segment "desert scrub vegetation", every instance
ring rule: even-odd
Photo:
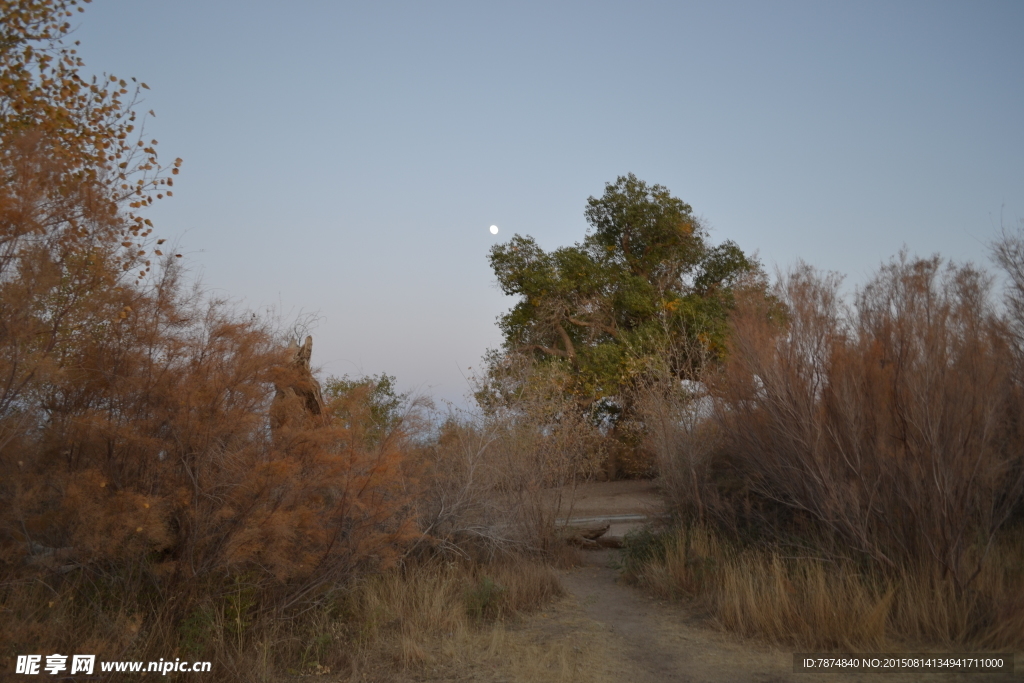
[[[901,255],[889,262],[847,303],[840,294],[840,278],[800,265],[779,279],[772,298],[754,297],[737,304],[726,359],[695,391],[661,387],[649,401],[650,447],[656,452],[679,529],[661,539],[661,555],[634,569],[634,575],[660,592],[701,600],[723,627],[809,647],[891,647],[903,643],[1019,649],[1024,641],[1024,576],[1022,387],[1018,280],[1009,279],[1008,306],[997,306],[989,276],[976,267]],[[1019,273],[1021,234],[1006,234],[995,250],[1002,265]]]
[[[452,461],[465,452],[449,448],[418,419],[420,405],[394,393],[388,378],[329,380],[324,393],[310,368],[311,340],[299,347],[266,321],[187,284],[181,262],[140,213],[155,200],[170,195],[182,161],[162,167],[133,107],[141,85],[108,75],[90,81],[77,73],[82,63],[65,41],[75,0],[0,0],[0,385],[0,666],[12,671],[14,656],[31,652],[97,654],[101,660],[153,660],[180,657],[212,661],[223,679],[252,681],[344,663],[351,644],[380,643],[394,635],[418,648],[419,631],[441,612],[462,613],[465,624],[504,618],[558,593],[549,571],[522,560],[479,564],[460,530],[493,547],[544,550],[506,522],[502,537],[471,514],[497,486],[521,507],[531,486],[524,473],[501,476],[502,458],[480,456],[505,438],[486,437],[473,453],[487,461],[488,478],[464,475]],[[461,507],[452,511],[447,492],[458,492]],[[439,603],[416,602],[432,590]]]
[[[427,474],[422,498],[423,530],[438,548],[450,547],[486,560],[499,555],[538,554],[557,555],[563,552],[556,521],[570,515],[577,485],[592,478],[602,466],[606,451],[606,437],[587,414],[578,410],[566,389],[571,379],[559,368],[536,366],[520,358],[506,359],[502,374],[475,378],[476,397],[483,409],[476,412],[449,411],[441,421],[437,436],[423,449],[421,458]]]

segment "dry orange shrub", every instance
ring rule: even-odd
[[[1011,649],[1021,646],[1024,520],[1024,375],[1021,371],[1020,312],[1024,233],[1005,236],[995,255],[1011,275],[1008,307],[996,306],[989,277],[973,267],[901,256],[891,261],[848,303],[841,294],[839,277],[802,264],[780,278],[773,298],[743,296],[736,311],[725,364],[704,375],[705,382],[682,387],[664,383],[645,397],[650,447],[658,453],[661,478],[681,525],[672,534],[640,536],[627,545],[627,556],[651,556],[645,542],[661,552],[641,566],[636,576],[663,594],[695,598],[726,629],[811,649],[862,649],[964,646]]]
[[[1020,504],[1024,480],[1024,432],[1020,429],[1024,405],[1005,322],[992,304],[987,277],[968,266],[943,265],[939,259],[900,258],[890,263],[860,292],[852,309],[839,297],[839,281],[802,265],[782,281],[777,293],[788,309],[785,321],[772,321],[761,308],[748,306],[736,316],[730,355],[723,373],[713,381],[724,452],[754,499],[787,511],[786,519],[805,518],[884,568],[926,562],[963,591],[978,575],[996,535]]]
[[[0,545],[8,580],[33,575],[114,575],[132,566],[149,574],[163,600],[194,590],[212,577],[243,572],[261,585],[289,593],[291,602],[333,581],[344,580],[360,563],[388,564],[415,533],[403,469],[404,442],[395,438],[373,449],[349,429],[302,411],[279,430],[271,431],[268,417],[276,383],[285,383],[291,369],[277,338],[257,322],[243,321],[222,303],[205,301],[195,292],[182,296],[175,267],[168,264],[161,281],[149,290],[125,286],[113,294],[83,294],[76,314],[93,329],[74,328],[54,334],[54,351],[35,365],[10,408],[0,416],[5,442],[0,452]],[[124,320],[116,314],[126,306],[132,311]]]

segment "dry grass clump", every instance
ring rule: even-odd
[[[468,659],[482,661],[506,656],[517,641],[507,636],[504,624],[536,609],[562,595],[562,589],[552,569],[546,565],[528,561],[504,561],[487,564],[434,559],[363,579],[338,599],[336,629],[343,633],[338,643],[356,650],[350,665],[354,676],[361,668],[380,666],[384,661],[400,668],[464,665]]]
[[[354,578],[291,613],[272,608],[251,578],[242,577],[196,597],[185,617],[176,623],[147,614],[143,585],[121,586],[126,592],[68,581],[56,591],[44,584],[8,586],[2,596],[6,618],[0,624],[0,639],[13,654],[39,650],[40,641],[53,650],[96,653],[103,660],[178,656],[195,660],[211,660],[223,680],[275,680],[282,675],[335,674],[360,680],[363,672],[375,672],[380,680],[391,680],[389,672],[433,666],[464,668],[470,662],[496,662],[507,668],[529,644],[505,627],[564,594],[554,570],[547,564],[525,560],[508,560],[486,564],[433,558]],[[558,670],[559,648],[534,648],[536,674]],[[67,631],[62,641],[54,640],[57,628]]]
[[[789,646],[825,651],[833,649],[871,651],[967,646],[1003,650],[1020,649],[1024,643],[1024,615],[1020,597],[1024,592],[1024,542],[1002,542],[968,596],[957,592],[955,583],[929,567],[909,567],[893,574],[881,572],[849,560],[782,553],[779,549],[744,546],[725,539],[710,527],[696,526],[657,538],[664,548],[633,567],[632,578],[664,597],[689,600],[723,628]],[[634,539],[633,553],[643,552]]]
[[[694,527],[666,541],[665,561],[644,568],[638,578],[662,595],[695,598],[720,625],[731,630],[781,643],[824,649],[844,646],[881,648],[885,642],[886,609],[892,597],[891,592],[874,590],[854,572],[826,560],[785,558],[777,552],[753,549],[741,550],[721,539],[708,528]]]

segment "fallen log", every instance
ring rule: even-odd
[[[603,547],[621,547],[621,543],[619,539],[611,538],[601,538],[606,534],[610,527],[610,522],[599,526],[574,529],[572,534],[566,538],[567,543],[586,549],[599,549]]]

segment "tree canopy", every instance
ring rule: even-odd
[[[503,349],[489,358],[491,376],[498,375],[510,355],[527,355],[537,363],[564,364],[575,379],[571,390],[580,406],[590,408],[601,402],[615,404],[615,397],[657,366],[683,379],[723,353],[727,319],[736,286],[747,279],[762,280],[760,265],[731,241],[711,245],[707,230],[690,206],[661,185],[649,185],[631,173],[607,184],[603,196],[588,198],[585,215],[590,227],[582,242],[545,252],[533,237],[518,235],[492,248],[488,258],[503,292],[520,300],[497,321],[505,339]],[[483,392],[482,401],[501,399]]]

